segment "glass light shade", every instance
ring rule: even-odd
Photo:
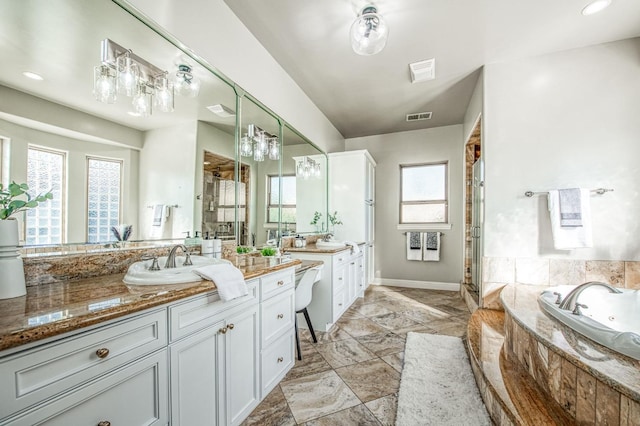
[[[165,76],[155,79],[155,98],[154,96],[155,106],[161,111],[166,112],[170,112],[174,111],[174,91],[173,86]]]
[[[297,164],[296,169],[296,175],[299,177],[303,177],[304,171],[304,165],[303,161],[299,161]]]
[[[265,153],[264,152],[258,145],[259,141],[256,141],[255,144],[253,151],[254,161],[260,162],[264,161],[264,157]]]
[[[321,168],[320,163],[315,163],[314,170],[314,177],[319,178],[321,177]]]
[[[261,131],[258,136],[254,150],[257,149],[261,151],[263,156],[267,154],[269,149],[268,142],[266,136],[265,137],[264,131]]]
[[[280,149],[278,141],[276,138],[274,138],[270,140],[269,145],[269,151],[268,155],[270,160],[279,160],[280,157],[279,150]]]
[[[135,95],[132,102],[134,109],[140,116],[147,117],[152,114],[152,97],[151,93],[147,91],[147,88],[145,84],[139,84]]]
[[[136,94],[137,85],[139,77],[139,70],[137,65],[133,60],[133,59],[126,54],[117,58],[118,84],[118,92],[130,97]]]
[[[369,6],[364,8],[360,16],[354,22],[351,27],[350,32],[351,45],[355,53],[362,55],[373,55],[378,53],[385,47],[388,36],[388,27],[383,19],[377,12],[375,7]]]
[[[192,74],[190,66],[186,65],[179,65],[178,70],[175,75],[173,79],[174,86],[176,91],[182,96],[189,97],[193,98],[198,96],[200,88],[200,80]]]
[[[117,83],[115,70],[105,65],[94,67],[94,88],[93,92],[95,99],[101,102],[109,104],[114,104],[117,98],[116,91]]]
[[[251,138],[249,138],[248,134],[245,134],[243,138],[242,136],[240,147],[241,155],[247,157],[249,157],[253,155],[253,146]]]

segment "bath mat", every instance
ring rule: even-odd
[[[404,361],[398,398],[396,426],[426,425],[450,426],[487,426],[492,424],[478,390],[462,340],[457,337],[409,332],[407,336]]]

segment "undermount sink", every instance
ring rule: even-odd
[[[176,256],[176,268],[164,268],[167,257],[158,257],[158,264],[162,269],[158,271],[153,271],[148,269],[152,264],[153,260],[147,260],[136,262],[130,266],[123,280],[124,284],[135,285],[153,285],[176,284],[201,281],[201,277],[193,272],[194,269],[208,265],[219,264],[231,264],[227,260],[211,258],[203,256],[190,255],[193,265],[187,266],[182,266],[185,260],[185,256]]]
[[[316,241],[316,247],[320,249],[332,249],[346,247],[346,245],[344,242],[336,241],[329,241],[320,240]]]

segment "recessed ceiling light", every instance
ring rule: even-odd
[[[26,71],[22,73],[25,77],[27,77],[31,79],[40,81],[44,80],[44,78],[38,74],[28,71]]]
[[[582,10],[582,15],[586,16],[594,14],[600,12],[611,4],[611,0],[596,0],[586,5]]]

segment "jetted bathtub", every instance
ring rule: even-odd
[[[606,289],[596,286],[584,290],[578,299],[578,303],[586,305],[578,316],[569,310],[560,309],[557,300],[557,292],[563,300],[576,286],[559,286],[549,288],[541,293],[538,297],[538,303],[543,310],[557,320],[574,330],[592,340],[615,351],[640,361],[640,290],[619,289],[621,294],[611,293]]]

